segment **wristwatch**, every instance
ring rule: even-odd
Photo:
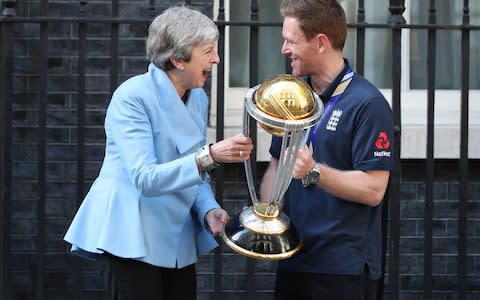
[[[200,148],[196,153],[196,159],[203,169],[209,171],[219,166],[219,164],[214,161],[212,157],[210,152],[210,148],[211,144],[209,145],[205,145]]]
[[[320,177],[320,163],[317,162],[311,170],[306,174],[304,178],[302,178],[302,183],[305,188],[313,184],[317,185]]]

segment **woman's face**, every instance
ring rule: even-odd
[[[194,47],[191,52],[191,58],[189,62],[183,62],[184,69],[183,84],[185,89],[190,89],[194,88],[203,87],[211,71],[214,64],[218,64],[220,61],[216,48],[216,42],[205,44]]]

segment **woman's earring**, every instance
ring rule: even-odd
[[[178,67],[179,70],[182,71],[185,69],[183,66]]]

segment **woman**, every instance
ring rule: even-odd
[[[120,299],[196,299],[195,263],[197,256],[210,250],[217,246],[213,236],[219,234],[229,215],[215,201],[207,171],[221,163],[242,162],[248,159],[253,147],[251,139],[240,134],[207,146],[206,137],[208,109],[208,98],[202,89],[214,64],[220,63],[216,49],[218,29],[209,18],[197,11],[184,7],[172,7],[157,17],[150,26],[146,46],[147,57],[150,63],[147,73],[132,77],[119,86],[113,95],[107,111],[105,122],[106,140],[105,158],[98,177],[90,189],[65,236],[65,240],[73,245],[71,250],[89,257],[101,255],[109,259],[112,273],[117,285]]]

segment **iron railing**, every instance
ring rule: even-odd
[[[15,179],[12,163],[15,157],[12,151],[12,116],[18,90],[13,77],[16,40],[14,34],[16,26],[39,25],[39,44],[36,68],[39,79],[39,87],[36,95],[38,114],[35,145],[38,150],[36,162],[36,208],[34,216],[36,229],[33,263],[35,270],[34,282],[28,295],[34,295],[35,299],[46,299],[46,268],[45,259],[47,252],[46,224],[47,196],[48,114],[49,80],[49,29],[58,24],[72,24],[77,28],[78,54],[78,68],[76,72],[77,109],[75,118],[76,139],[74,144],[76,148],[76,207],[80,205],[85,193],[85,150],[86,64],[87,52],[86,45],[88,37],[87,24],[101,24],[110,26],[110,83],[106,90],[111,94],[120,81],[119,55],[120,26],[131,24],[147,25],[158,9],[156,0],[149,0],[149,20],[141,16],[134,18],[119,17],[119,0],[111,0],[111,15],[107,17],[89,17],[86,11],[87,1],[79,1],[79,14],[75,16],[48,16],[48,1],[40,0],[40,16],[19,16],[16,12],[17,0],[3,0],[0,21],[0,177],[0,223],[0,287],[2,299],[14,297],[8,282],[14,270],[10,262],[12,253],[12,219],[16,215],[11,201],[12,183]],[[389,299],[399,299],[402,291],[400,280],[400,195],[401,179],[400,138],[402,129],[401,118],[401,89],[402,37],[405,29],[428,31],[428,61],[427,88],[428,95],[427,136],[424,224],[424,269],[423,294],[425,299],[433,299],[432,244],[435,158],[433,153],[434,139],[435,73],[437,31],[442,30],[455,30],[461,32],[461,118],[460,129],[461,139],[459,163],[458,246],[456,295],[458,299],[466,299],[467,239],[469,167],[468,145],[470,36],[473,30],[480,30],[479,26],[470,25],[468,0],[464,0],[463,19],[462,24],[437,24],[435,2],[431,0],[429,7],[429,24],[407,24],[403,16],[405,9],[403,0],[389,0],[390,21],[385,24],[366,23],[364,1],[358,0],[357,22],[348,26],[356,30],[356,68],[358,73],[363,74],[365,67],[365,32],[373,28],[391,29],[392,45],[391,51],[392,59],[392,107],[394,114],[395,137],[394,166],[384,208],[384,262],[388,270],[384,288],[388,291]],[[279,24],[258,21],[258,1],[252,0],[250,6],[250,20],[241,22],[226,22],[224,1],[219,1],[217,24],[220,32],[218,47],[220,57],[225,57],[225,32],[228,27],[242,26],[250,29],[250,86],[257,84],[258,48],[258,31],[261,26],[282,26]],[[224,85],[225,66],[222,58],[217,74],[216,140],[224,139],[225,124]],[[214,299],[224,299],[222,284],[222,266],[224,249],[220,247],[214,253]],[[73,275],[73,298],[82,299],[80,271],[83,267],[73,258],[67,271]],[[247,299],[256,299],[256,273],[254,261],[247,258]],[[216,198],[223,204],[225,169],[220,168],[215,171]],[[254,123],[250,131],[256,143],[256,127]]]

